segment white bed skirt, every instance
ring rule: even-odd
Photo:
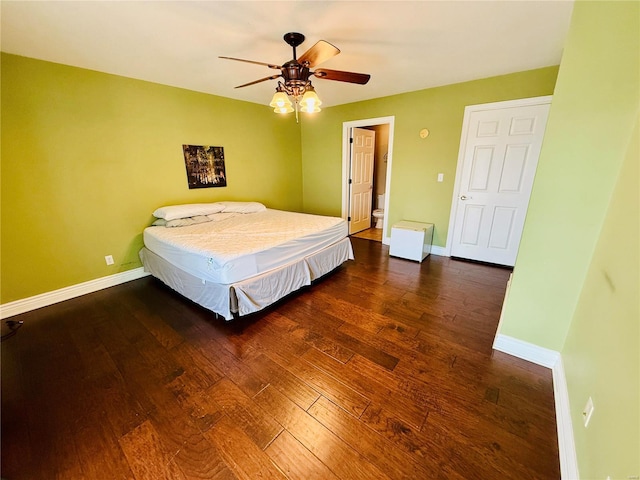
[[[256,312],[272,304],[281,298],[299,289],[331,271],[349,259],[354,259],[352,247],[348,237],[334,244],[306,257],[271,271],[231,284],[218,284],[194,276],[173,265],[146,248],[139,252],[145,270],[182,295],[229,320],[233,319],[235,315],[245,315]]]

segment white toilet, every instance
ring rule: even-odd
[[[385,194],[377,195],[377,205],[376,203],[377,209],[373,210],[372,215],[376,220],[375,228],[379,229],[383,229],[384,213]]]

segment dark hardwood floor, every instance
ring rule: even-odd
[[[560,479],[551,371],[491,349],[509,270],[430,256],[421,264],[388,256],[388,247],[376,242],[353,238],[356,260],[347,263],[326,278],[278,303],[273,309],[227,323],[148,277],[12,318],[25,323],[16,335],[2,343],[2,477],[6,479],[139,479]]]

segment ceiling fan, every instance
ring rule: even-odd
[[[302,33],[291,32],[285,34],[283,38],[293,49],[293,59],[281,65],[223,56],[219,58],[261,65],[280,71],[279,73],[266,77],[235,87],[241,88],[282,77],[283,81],[279,81],[271,105],[276,113],[290,113],[294,110],[288,96],[294,98],[296,115],[300,104],[300,111],[311,113],[319,111],[321,102],[313,88],[310,77],[364,85],[369,81],[370,75],[366,74],[320,68],[311,71],[311,69],[340,53],[339,49],[333,45],[323,40],[319,41],[298,58],[295,49],[304,42],[305,37]]]

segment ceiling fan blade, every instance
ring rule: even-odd
[[[273,75],[268,77],[267,77],[251,82],[241,85],[234,87],[235,88],[241,88],[259,83],[270,80],[275,79],[279,77],[281,77],[281,75]]]
[[[309,62],[309,69],[324,62],[340,53],[339,49],[333,45],[323,40],[320,40],[297,59],[299,63]]]
[[[280,70],[282,66],[278,65],[261,62],[249,60],[223,56],[219,56],[218,58],[231,60],[260,65],[266,66],[273,69],[277,69]]]
[[[342,71],[337,70],[323,69],[317,69],[313,74],[317,77],[323,79],[345,82],[359,84],[363,85],[367,83],[370,79],[370,75],[366,74]]]

